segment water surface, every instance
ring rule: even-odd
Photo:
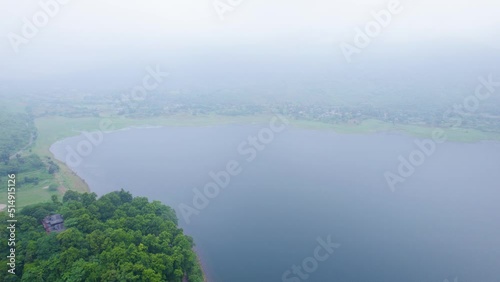
[[[279,134],[250,162],[236,148],[251,135],[256,135],[263,126],[230,126],[181,128],[175,127],[127,130],[104,134],[103,143],[96,146],[80,165],[73,168],[89,185],[92,191],[100,195],[122,188],[176,208],[181,227],[194,238],[208,274],[213,281],[232,282],[312,281],[325,282],[440,282],[458,277],[459,281],[483,282],[500,281],[500,144],[492,142],[469,144],[447,143],[439,145],[437,149],[396,192],[391,192],[384,177],[386,170],[397,170],[399,155],[407,156],[415,149],[414,138],[397,134],[341,135],[328,131],[303,130],[290,128]],[[201,189],[212,180],[208,173],[222,171],[231,159],[240,163],[242,171],[198,214],[191,217],[188,225],[179,209],[180,204],[192,204],[194,188]],[[288,276],[289,280],[282,280],[283,273],[313,255],[319,237],[326,240],[329,235],[340,246],[304,280],[293,274]],[[78,136],[54,144],[51,149],[58,159],[66,160],[68,146],[75,148],[86,137]]]

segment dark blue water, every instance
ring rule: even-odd
[[[194,128],[169,128],[135,129],[105,134],[102,143],[92,147],[92,152],[73,168],[98,195],[122,188],[176,208],[181,226],[194,238],[210,281],[235,282],[309,281],[330,282],[440,282],[447,280],[478,282],[500,281],[500,144],[492,142],[469,144],[447,143],[439,145],[434,153],[393,193],[384,179],[384,172],[397,170],[399,155],[407,156],[415,149],[414,138],[398,134],[342,135],[327,131],[302,130],[290,128],[279,134],[250,161],[238,151],[238,146],[251,135],[255,135],[264,127],[248,125]],[[181,204],[193,206],[193,188],[201,189],[212,180],[208,173],[223,171],[230,160],[239,162],[241,174],[231,177],[230,183],[197,214],[190,216],[188,225],[179,208]],[[81,136],[54,143],[52,150],[58,159],[66,160],[66,146],[74,148],[86,137]],[[331,254],[318,240],[340,244]],[[315,250],[322,261],[314,258]],[[294,273],[294,264],[301,269]]]

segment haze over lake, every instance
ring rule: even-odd
[[[211,281],[233,282],[282,281],[283,274],[313,255],[319,238],[326,240],[330,235],[332,241],[341,245],[324,261],[318,262],[316,270],[308,274],[307,281],[330,282],[440,282],[458,277],[460,282],[498,282],[500,275],[500,161],[500,142],[486,142],[463,144],[450,142],[438,145],[436,151],[393,193],[383,177],[387,170],[395,171],[399,164],[398,155],[406,157],[415,149],[414,137],[390,133],[363,135],[342,135],[331,132],[289,128],[279,134],[250,162],[238,152],[238,146],[251,135],[256,135],[263,126],[255,125],[233,125],[209,127],[171,127],[123,130],[105,134],[103,141],[73,170],[89,184],[92,191],[100,195],[122,188],[136,195],[160,201],[176,209],[180,224],[188,234],[194,237],[198,251]],[[201,189],[212,180],[208,173],[224,170],[230,160],[238,161],[242,170],[218,196],[209,200],[209,205],[186,222],[178,208],[180,204],[192,205],[194,188]],[[75,149],[78,142],[85,139],[83,135],[58,142],[50,148],[57,158],[64,161],[67,156],[67,146]],[[291,273],[289,281],[306,281]]]

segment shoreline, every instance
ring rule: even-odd
[[[71,136],[58,140],[51,145],[47,150],[51,154],[51,158],[57,162],[61,166],[61,170],[65,170],[70,172],[72,177],[77,178],[85,184],[87,192],[91,193],[92,190],[83,177],[82,177],[62,160],[57,159],[54,153],[51,148],[52,146],[65,140],[69,138],[80,136],[83,132],[79,132],[79,135]],[[214,281],[210,277],[205,261],[200,250],[196,246],[192,249],[196,256],[196,259],[200,268],[203,279],[203,282],[207,282]],[[129,130],[138,129],[161,128],[163,126],[152,126],[146,125],[144,126],[133,126],[125,128],[110,131],[105,133],[117,132]],[[59,192],[63,195],[66,190],[64,186],[59,187]],[[0,205],[0,213],[7,205]],[[56,180],[60,177],[59,173],[55,175]],[[190,236],[189,234],[185,234],[186,236]],[[179,225],[178,228],[182,228]],[[57,180],[58,182],[61,180]],[[189,281],[188,279],[185,280]]]
[[[60,168],[54,175],[52,179],[59,187],[59,196],[69,189],[80,192],[91,192],[89,185],[62,161],[55,159],[53,154],[50,150],[51,146],[66,139],[81,135],[83,131],[92,132],[99,131],[100,122],[107,121],[113,125],[102,133],[111,133],[126,130],[143,129],[165,127],[207,127],[231,125],[248,125],[267,124],[274,115],[262,115],[240,116],[233,117],[214,115],[195,116],[187,115],[175,115],[177,116],[145,118],[103,117],[93,117],[71,118],[56,116],[43,117],[35,119],[35,125],[38,131],[38,136],[29,151],[47,161],[53,159]],[[387,123],[379,120],[366,120],[355,124],[349,123],[335,124],[304,120],[299,120],[288,118],[290,127],[307,130],[329,131],[338,134],[353,134],[357,135],[374,134],[389,134],[402,135],[424,139],[432,138],[432,132],[438,129],[443,130],[447,137],[446,142],[461,143],[466,144],[488,142],[500,143],[500,133],[466,129],[462,128],[439,128],[420,125],[408,125]],[[48,198],[46,197],[31,199],[23,205],[35,204]]]
[[[267,123],[274,115],[225,116],[217,115],[190,116],[180,115],[176,116],[167,116],[148,118],[101,117],[68,118],[59,116],[42,117],[35,120],[36,127],[40,130],[40,126],[49,131],[57,131],[56,137],[44,137],[51,140],[45,140],[44,144],[38,144],[38,139],[33,147],[35,152],[46,153],[53,144],[68,138],[79,136],[83,131],[110,133],[127,130],[169,127],[207,127],[229,125],[253,125],[261,123]],[[399,133],[420,138],[431,138],[433,130],[442,130],[449,134],[449,142],[472,143],[484,141],[500,141],[500,132],[488,132],[475,129],[452,127],[447,128],[430,126],[419,124],[394,124],[380,120],[368,119],[355,124],[347,122],[341,123],[327,123],[319,121],[289,118],[284,117],[290,121],[290,126],[308,130],[331,130],[339,134],[362,134],[385,133]],[[104,130],[99,128],[100,121],[109,121],[111,129]],[[42,129],[39,135],[44,135]]]
[[[114,128],[101,132],[105,134],[136,129],[144,129],[168,127],[206,127],[232,125],[252,125],[269,122],[272,115],[239,116],[235,117],[208,115],[204,116],[178,116],[140,119],[116,117],[69,118],[56,116],[37,118],[35,124],[40,133],[32,148],[34,153],[42,157],[54,159],[61,169],[53,176],[59,184],[59,191],[62,195],[67,189],[82,192],[91,192],[89,185],[63,161],[56,159],[51,150],[52,146],[69,138],[80,136],[84,131],[93,132],[100,131],[95,127],[103,120],[109,119]],[[420,125],[405,125],[401,124],[395,125],[378,120],[365,120],[357,124],[344,123],[340,124],[333,124],[316,121],[289,119],[291,127],[307,130],[332,131],[338,134],[353,134],[357,135],[372,134],[389,134],[404,135],[416,138],[432,138],[432,132],[436,130],[443,130],[448,137],[446,142],[462,143],[466,144],[488,142],[500,142],[500,133],[486,132],[462,128],[443,128]]]
[[[211,274],[210,276],[210,271],[206,270],[208,269],[205,263],[204,262],[206,261],[200,250],[195,246],[194,248],[193,246],[193,251],[194,251],[197,257],[197,260],[202,272],[204,282],[212,282],[216,280],[213,280]]]
[[[208,273],[206,265],[199,249],[195,247],[192,248],[194,249],[192,249],[196,256],[196,259],[202,272],[203,282],[206,282],[215,281],[210,279]],[[86,182],[81,176],[77,174],[77,172],[71,169],[66,163],[62,161],[57,159],[51,149],[50,150],[50,147],[48,151],[52,154],[52,158],[64,166],[64,169],[71,171],[72,175],[77,178],[81,180],[86,186],[88,190],[87,192],[91,193],[92,191],[89,186]],[[62,143],[65,139],[69,138],[73,137],[69,137],[56,141]],[[0,204],[0,212],[1,212],[3,208],[7,207]],[[59,190],[63,195],[63,191]],[[186,236],[190,236],[189,234],[185,234]],[[182,228],[179,225],[178,228]],[[121,130],[116,130],[119,131]],[[58,177],[57,175],[56,178]]]
[[[330,130],[338,134],[393,134],[411,136],[418,138],[423,138],[427,137],[428,131],[432,131],[438,129],[429,127],[419,133],[410,131],[403,126],[392,126],[376,121],[375,124],[368,122],[368,126],[361,126],[344,124],[340,125],[306,121],[300,120],[290,120],[290,126],[301,129],[310,130],[320,130],[318,131]],[[61,166],[61,170],[54,176],[61,185],[60,193],[62,194],[69,188],[80,192],[92,192],[92,190],[85,180],[80,176],[63,161],[57,159],[51,149],[54,144],[62,142],[66,139],[76,137],[81,135],[84,130],[72,130],[70,136],[64,134],[48,145],[48,147],[40,148],[41,144],[38,144],[38,151],[44,151]],[[137,129],[143,129],[169,127],[204,127],[245,124],[253,125],[267,121],[261,117],[257,117],[252,120],[239,120],[231,122],[225,121],[205,124],[196,122],[178,125],[174,125],[169,122],[165,122],[165,124],[151,124],[146,120],[142,120],[136,119],[135,122],[142,121],[142,124],[125,125],[119,128],[107,131],[103,131],[103,133],[109,133]],[[213,281],[204,259],[203,253],[196,247],[192,247],[197,259],[197,261],[201,270],[204,282],[208,282]],[[500,142],[500,135],[496,138],[486,139],[482,140],[480,139],[469,142],[450,139],[446,142],[470,143],[487,142]],[[76,183],[80,183],[76,189],[69,183]],[[92,133],[92,128],[87,129]],[[424,128],[420,125],[419,128]],[[82,184],[84,188],[82,191]]]

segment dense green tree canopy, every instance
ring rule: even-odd
[[[177,225],[177,218],[173,210],[157,201],[150,202],[144,197],[134,197],[129,193],[122,190],[105,195],[98,199],[94,193],[81,194],[71,191],[66,192],[62,203],[55,199],[50,203],[44,203],[26,207],[17,214],[16,275],[8,274],[7,258],[9,254],[7,248],[1,247],[0,273],[1,281],[140,281],[171,281],[180,282],[187,278],[190,282],[203,282],[201,270],[193,249],[193,242]],[[64,216],[65,231],[47,234],[40,221],[46,216],[55,212]],[[0,231],[0,245],[7,246],[8,230],[3,227]],[[5,223],[7,214],[1,213],[0,220]]]

